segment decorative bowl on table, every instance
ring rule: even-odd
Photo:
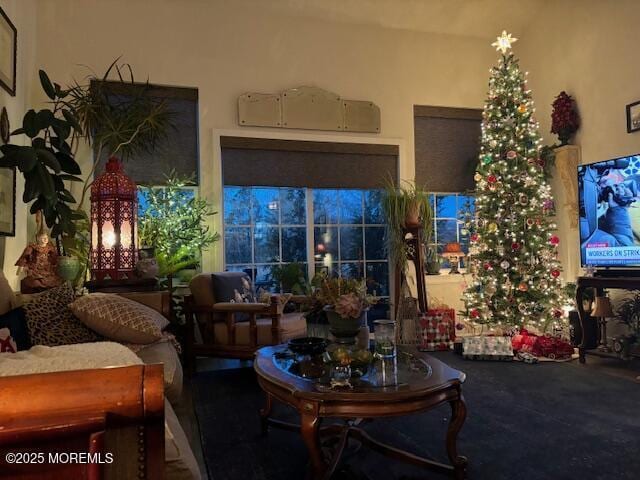
[[[314,356],[321,355],[325,352],[327,345],[327,339],[316,337],[303,337],[290,340],[288,343],[288,347],[294,354],[302,356]]]

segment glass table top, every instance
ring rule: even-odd
[[[427,361],[407,349],[400,347],[395,357],[389,358],[380,358],[374,357],[373,361],[366,366],[352,369],[353,373],[346,387],[355,392],[360,391],[396,390],[407,389],[416,384],[422,384],[432,376],[433,372],[432,368]],[[337,387],[332,381],[332,370],[335,364],[323,362],[321,356],[312,359],[299,357],[285,349],[274,353],[273,361],[277,368],[286,373],[313,383],[317,391],[334,391]]]

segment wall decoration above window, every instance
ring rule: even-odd
[[[248,93],[241,95],[238,100],[239,125],[244,126],[257,126],[302,129],[378,133],[380,132],[380,108],[370,101],[346,100],[331,92],[316,87],[302,86],[286,90],[278,94]]]

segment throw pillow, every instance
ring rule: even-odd
[[[33,345],[55,346],[99,341],[101,337],[77,319],[69,308],[69,304],[75,300],[75,293],[71,285],[65,284],[46,291],[40,294],[24,305],[24,309],[30,338]]]
[[[26,350],[31,348],[31,341],[29,337],[24,311],[21,307],[8,312],[4,315],[0,315],[0,352],[15,352],[21,350]]]
[[[162,330],[167,327],[169,322],[163,315],[149,307],[129,299],[114,294],[94,293],[80,297],[70,305],[71,310],[85,325],[109,339],[121,342],[144,344],[155,342],[162,337]]]
[[[223,272],[221,273],[215,273],[211,275],[212,279],[213,294],[216,302],[252,303],[256,302],[255,296],[250,278],[245,272]]]
[[[212,274],[212,285],[214,298],[216,302],[249,303],[255,303],[256,300],[250,278],[245,272],[222,272]],[[235,317],[236,321],[244,321],[249,320],[249,314],[236,313]]]

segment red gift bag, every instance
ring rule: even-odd
[[[419,323],[422,335],[422,341],[419,349],[423,351],[438,351],[451,349],[455,338],[455,310],[451,309],[431,309],[421,316]]]
[[[521,351],[529,353],[538,357],[546,357],[552,359],[563,359],[571,357],[574,351],[573,347],[567,342],[559,338],[548,335],[540,336],[529,333],[526,329],[522,329],[519,334],[512,336],[512,346],[515,351]]]

